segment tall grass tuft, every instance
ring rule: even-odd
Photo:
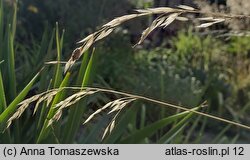
[[[141,44],[153,30],[159,27],[166,27],[176,20],[183,21],[191,21],[185,14],[201,14],[206,16],[197,18],[201,23],[197,28],[205,28],[235,18],[249,18],[249,16],[206,13],[191,7],[182,5],[177,8],[170,8],[166,7],[137,10],[136,13],[116,18],[101,27],[101,29],[88,36],[79,42],[80,46],[74,50],[68,62],[63,63],[63,53],[64,29],[61,34],[58,23],[55,29],[51,34],[46,30],[43,36],[37,61],[41,59],[48,62],[38,65],[39,67],[34,75],[26,77],[29,81],[20,91],[17,86],[15,66],[15,41],[16,24],[17,4],[16,2],[10,19],[4,20],[4,8],[2,0],[1,0],[0,13],[0,41],[3,42],[0,47],[0,126],[1,132],[0,142],[7,143],[149,143],[152,136],[156,143],[167,143],[180,142],[181,138],[176,135],[184,135],[184,128],[188,126],[195,127],[202,116],[250,130],[250,126],[209,114],[203,111],[207,106],[205,102],[196,107],[186,107],[165,102],[152,98],[129,93],[120,92],[110,89],[90,87],[92,85],[95,73],[95,66],[98,61],[98,57],[94,49],[91,48],[94,43],[110,35],[117,27],[126,22],[136,18],[155,14],[159,15],[152,23],[149,27],[144,30],[139,41],[135,46]],[[159,120],[150,124],[145,124],[147,107],[138,108],[140,101],[174,109],[176,113],[165,118],[163,111]],[[26,96],[36,86],[39,92],[28,97]],[[141,110],[140,128],[138,128],[137,117]],[[93,103],[98,109],[93,110],[89,107],[90,101]],[[83,56],[80,66],[74,63],[82,56]],[[50,56],[53,51],[53,47],[55,47],[56,57]],[[98,102],[95,98],[90,100],[93,96],[100,97]],[[189,132],[189,137],[185,138],[187,143],[191,133],[193,132]],[[83,130],[79,130],[81,124],[83,124]],[[204,127],[199,132],[204,134]],[[202,123],[206,125],[206,118]],[[55,57],[57,61],[50,61],[54,59]],[[92,121],[100,120],[96,123]],[[166,130],[166,126],[171,128]],[[76,70],[72,65],[76,66]],[[76,136],[78,132],[80,136]]]

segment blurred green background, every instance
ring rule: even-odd
[[[150,23],[154,16],[131,21],[121,26],[110,36],[95,45],[97,58],[93,75],[91,86],[98,86],[148,96],[160,100],[184,106],[195,107],[207,100],[208,104],[206,111],[214,115],[245,124],[250,124],[250,36],[218,36],[218,34],[225,35],[231,31],[236,31],[234,27],[239,21],[233,21],[228,24],[214,26],[201,31],[196,29],[193,24],[178,22],[165,29],[159,29],[155,31],[147,38],[143,44],[135,48],[131,48],[139,39],[141,33]],[[103,24],[116,17],[131,13],[137,8],[144,8],[162,6],[175,6],[181,4],[191,5],[195,7],[206,6],[200,9],[219,12],[233,13],[235,4],[225,0],[217,1],[209,1],[200,3],[192,0],[171,2],[167,1],[147,0],[116,0],[18,0],[16,30],[14,40],[16,85],[16,92],[19,93],[22,89],[41,68],[45,62],[55,60],[58,55],[56,43],[49,44],[57,21],[60,33],[64,32],[61,43],[61,61],[67,61],[72,51],[77,46],[76,42],[99,28]],[[200,116],[194,116],[191,121],[175,131],[175,137],[163,142],[172,143],[250,143],[249,130],[244,129]],[[134,141],[125,141],[123,138],[158,120],[181,111],[165,108],[144,102],[137,102],[122,115],[113,136],[106,139],[105,143],[120,143],[124,142],[139,143]],[[78,143],[100,143],[100,136],[109,118],[104,114],[86,127],[80,127],[73,142]],[[32,96],[48,89],[48,82],[53,76],[54,70],[52,65],[45,74],[46,78],[39,78],[26,97]],[[111,95],[91,96],[87,103],[90,109],[83,114],[84,118],[109,99],[117,98]],[[162,137],[171,129],[171,125],[162,128],[151,136],[143,137],[140,143],[159,143]],[[5,7],[3,20],[6,24],[10,21],[8,17],[12,17],[14,1],[10,0],[4,0]],[[21,134],[27,137],[32,134],[34,126],[27,122]],[[5,85],[7,104],[11,102],[16,95]],[[6,75],[10,72],[1,65],[3,81],[6,85],[9,81]],[[30,121],[32,107],[21,119]],[[77,68],[81,65],[78,61],[71,77],[77,77]],[[26,141],[20,143],[34,143],[36,136]],[[245,32],[249,29],[243,26],[238,32]],[[249,6],[250,2],[242,0],[244,4]],[[125,118],[128,113],[130,121]],[[69,82],[74,85],[73,78]],[[118,131],[122,125],[124,130]],[[5,44],[1,42],[2,49]],[[13,128],[9,132],[15,132]],[[5,28],[3,33],[8,32]],[[0,57],[0,61],[5,59]]]

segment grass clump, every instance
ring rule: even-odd
[[[1,2],[0,13],[0,39],[3,43],[0,52],[0,66],[5,76],[0,75],[0,123],[2,134],[0,141],[6,143],[132,143],[173,143],[190,142],[190,137],[196,126],[202,123],[202,128],[198,131],[200,136],[205,133],[204,127],[207,122],[207,118],[213,119],[249,130],[250,126],[239,123],[237,119],[230,120],[204,112],[208,103],[204,103],[201,95],[211,89],[210,83],[203,81],[201,77],[195,77],[195,71],[205,68],[205,72],[209,75],[208,81],[218,74],[211,75],[210,71],[214,72],[213,64],[214,54],[209,49],[212,38],[201,40],[190,33],[186,36],[180,34],[174,44],[177,55],[172,56],[172,50],[164,51],[158,55],[153,52],[148,55],[150,60],[156,59],[161,61],[149,66],[144,60],[145,54],[135,55],[135,61],[142,63],[152,71],[157,70],[154,75],[159,77],[160,86],[161,90],[149,89],[151,93],[160,93],[160,100],[146,96],[117,91],[113,89],[100,87],[92,87],[96,66],[99,61],[93,45],[108,36],[123,23],[143,16],[160,15],[142,33],[138,43],[134,47],[141,45],[151,32],[160,27],[166,27],[175,21],[190,21],[186,14],[201,14],[206,16],[197,19],[201,22],[196,28],[205,28],[235,18],[249,18],[249,16],[206,13],[191,7],[182,5],[176,8],[162,7],[137,10],[136,13],[119,17],[103,25],[100,29],[78,42],[79,46],[74,49],[70,58],[67,62],[63,62],[64,31],[61,32],[57,23],[54,31],[50,34],[45,30],[39,50],[34,51],[39,53],[33,64],[40,64],[31,71],[33,78],[27,76],[22,82],[30,81],[23,86],[17,86],[21,80],[17,82],[15,66],[16,62],[15,53],[15,42],[17,4],[16,3],[11,18],[6,20],[3,17],[3,5]],[[177,81],[173,86],[182,86],[178,92],[181,96],[186,84],[191,85],[188,89],[193,93],[199,90],[199,81],[207,85],[196,95],[188,95],[197,99],[188,103],[184,106],[162,101],[166,95],[178,90],[173,87],[170,92],[164,81],[165,77],[171,82]],[[159,116],[153,118],[153,122],[146,119],[150,111],[146,106],[150,104],[171,108],[171,114],[166,114],[169,110],[161,109]],[[183,66],[191,68],[193,73],[186,69],[183,74]],[[179,78],[184,74],[190,76],[185,80]],[[184,128],[188,126],[192,128],[187,134]],[[202,137],[198,137],[191,142],[198,142]],[[204,48],[209,51],[209,55],[203,52]],[[41,59],[45,60],[44,64],[38,63]],[[84,123],[83,129],[79,130],[81,123]],[[25,67],[22,62],[18,61],[23,68]],[[193,54],[194,49],[199,55]],[[36,92],[29,96],[32,90]],[[195,107],[185,107],[187,104]],[[165,55],[171,58],[164,59]],[[174,74],[171,75],[171,66]],[[50,56],[53,51],[55,56]],[[82,61],[76,62],[82,57]],[[185,134],[190,135],[185,138]]]

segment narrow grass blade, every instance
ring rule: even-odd
[[[49,61],[52,56],[51,52],[52,54],[52,49],[55,36],[55,29],[52,30],[54,31],[52,31],[48,46],[47,51],[47,53],[45,54],[47,54],[45,58],[46,61]]]
[[[14,10],[12,18],[12,24],[11,28],[12,26],[12,31],[11,32],[13,36],[12,37],[12,43],[14,41],[15,37],[16,30],[17,18],[17,2],[18,1],[14,2]]]
[[[104,139],[103,143],[111,143],[109,144],[116,143],[120,143],[119,140],[124,133],[128,129],[128,125],[131,124],[134,119],[136,119],[136,114],[137,116],[138,110],[139,108],[134,105],[123,114],[122,114],[117,123],[114,129],[109,136],[108,136]]]
[[[16,32],[17,16],[17,1],[15,1],[14,4],[14,9],[12,19],[10,38],[9,46],[10,62],[9,70],[11,74],[12,75],[10,81],[11,79],[11,85],[13,85],[13,89],[15,89],[10,91],[13,91],[13,96],[15,97],[11,97],[11,100],[15,98],[17,94],[16,87],[16,82],[15,65],[15,60],[14,45],[14,41]],[[20,130],[19,121],[16,121],[14,125],[15,125],[14,129],[14,133],[15,137],[14,138],[16,139],[16,143],[19,143],[20,141]]]
[[[84,130],[89,130],[89,133],[81,137],[80,143],[87,144],[100,143],[101,139],[100,135],[104,134],[103,133],[102,128],[105,128],[109,121],[108,115],[105,115],[103,116],[99,119],[98,120],[96,123],[91,123],[88,125],[87,126]]]
[[[46,89],[48,89],[48,88],[47,84],[48,85],[47,81],[49,73],[49,71],[47,67],[46,67],[41,74],[40,84],[39,87],[39,91],[41,91],[41,92]],[[48,47],[46,53],[45,61],[49,61],[49,58],[50,60],[52,54],[51,53],[53,45],[55,30],[53,30],[48,44],[45,44],[49,46]],[[40,53],[41,55],[44,54],[44,53],[40,51],[42,53]]]
[[[36,135],[35,139],[37,139],[39,135],[39,132],[42,128],[42,126],[46,119],[46,115],[48,114],[49,108],[47,106],[47,102],[44,102],[42,105],[41,109],[39,110],[37,115],[38,115],[36,118],[36,126],[35,131]],[[52,82],[51,80],[50,82],[47,89],[48,90],[51,88]]]
[[[144,128],[145,127],[146,117],[146,106],[144,105],[142,105],[141,110],[140,124],[140,128]]]
[[[188,123],[190,119],[191,117],[192,119],[193,113],[190,113],[186,116],[180,121],[169,131],[163,136],[159,139],[158,143],[162,144],[163,143],[169,143],[181,130],[182,132],[182,130]]]
[[[58,108],[54,108],[55,105],[62,100],[63,96],[65,92],[66,91],[62,91],[58,93],[57,93],[55,97],[52,102],[52,104],[49,111],[46,119],[41,130],[41,132],[40,132],[37,140],[36,143],[40,143],[46,138],[47,138],[48,135],[51,130],[51,127],[48,127],[49,121],[54,115],[56,113],[57,109]],[[61,83],[60,87],[58,88],[61,88],[66,87],[69,81],[70,75],[72,75],[68,72],[65,77]]]
[[[46,118],[46,114],[48,113],[48,108],[46,106],[46,102],[44,102],[40,110],[38,110],[38,115],[40,115],[36,117],[36,127],[35,129],[36,135],[35,139],[37,139],[40,131],[44,122]],[[49,73],[50,73],[48,68],[46,67],[41,74],[41,76],[39,88],[39,92],[41,92],[45,90],[46,89],[51,89],[52,81],[53,80],[51,80],[48,85],[48,77]],[[44,56],[44,52],[46,52],[45,60],[49,60],[52,54],[51,53],[53,45],[54,37],[55,33],[55,29],[54,28],[50,37],[50,39],[48,43],[44,43],[44,47],[43,48],[47,48],[47,50],[45,51],[42,48],[42,51],[40,50],[41,57]],[[45,35],[44,36],[45,38]]]
[[[7,107],[7,105],[5,97],[4,87],[2,78],[1,69],[0,70],[0,115]],[[0,139],[0,143],[11,143],[11,140],[10,131],[8,128],[7,130],[4,134],[3,132]]]
[[[60,64],[58,63],[56,67],[56,69],[54,81],[54,88],[58,87],[60,84],[62,80],[62,69]],[[59,62],[61,59],[61,42],[60,38],[59,33],[58,23],[56,23],[56,38],[57,54],[57,61]]]
[[[41,130],[37,139],[37,143],[41,143],[42,140],[46,139],[48,135],[51,131],[51,127],[48,127],[49,121],[54,115],[55,114],[57,109],[52,107],[56,104],[62,100],[65,94],[65,91],[61,91],[63,92],[59,92],[55,97],[52,102],[52,104],[49,110],[46,120],[45,120]],[[71,74],[68,72],[64,78],[63,80],[63,74],[60,62],[56,66],[55,72],[53,80],[53,88],[60,88],[65,87],[68,85],[69,79]],[[57,55],[57,59],[58,63],[61,59],[61,55],[63,40],[64,32],[61,37],[60,39],[58,23],[56,23],[56,33],[55,40],[56,38]],[[54,130],[54,128],[52,132],[56,131]]]
[[[14,49],[12,37],[14,36],[11,32],[11,27],[9,24],[8,31],[8,39],[7,37],[8,48],[7,65],[8,71],[7,75],[8,79],[8,87],[9,91],[7,93],[9,94],[7,94],[9,98],[9,101],[13,100],[16,96],[16,82],[15,65],[15,60]]]
[[[1,69],[0,72],[0,115],[7,107],[7,103],[6,102],[5,95],[4,86],[2,78]]]
[[[87,66],[88,66],[88,62],[90,58],[89,56],[90,54],[88,52],[88,51],[84,53],[82,62],[81,64],[79,73],[77,77],[77,82],[75,83],[79,86],[82,86],[82,84],[86,70]]]
[[[3,48],[2,50],[3,46],[3,43],[2,43],[4,39],[3,30],[4,32],[4,26],[3,15],[4,17],[3,13],[4,15],[3,9],[4,11],[3,4],[3,0],[0,0],[0,43],[1,41],[0,46],[0,60],[3,59],[2,53],[3,55]]]
[[[86,106],[86,102],[87,101],[83,100],[76,104],[78,105],[72,108],[71,108],[68,121],[66,125],[66,129],[64,132],[63,142],[65,143],[69,143],[73,141],[77,132],[82,121],[82,116],[84,112]],[[96,60],[96,55],[93,51],[92,54],[87,66],[82,82],[81,87],[82,87],[86,86],[90,84],[92,80],[91,79],[94,72],[94,64]],[[85,64],[83,64],[87,61],[86,58],[83,62],[81,72],[80,71],[81,75],[84,70]],[[80,74],[79,76],[81,76]],[[79,105],[80,104],[82,105]]]
[[[220,131],[214,139],[213,139],[211,143],[215,143],[220,141],[219,140],[223,138],[224,135],[225,137],[225,133],[233,126],[231,124],[227,125],[226,127],[223,127],[225,128],[221,130],[221,133]]]
[[[26,86],[19,94],[10,104],[4,111],[0,116],[0,131],[3,131],[5,128],[6,123],[9,118],[10,118],[17,108],[19,103],[23,100],[33,85],[40,73],[41,72],[37,73],[34,77]]]
[[[195,131],[195,129],[198,125],[201,119],[202,118],[204,118],[200,115],[199,115],[194,122],[190,128],[186,136],[185,137],[184,143],[190,143],[190,139],[191,139],[193,134]]]
[[[236,134],[234,138],[230,141],[230,144],[236,144],[238,139],[239,139],[240,135],[238,134],[240,133]]]
[[[145,138],[148,138],[153,135],[160,129],[174,122],[179,119],[185,117],[183,116],[187,116],[190,112],[189,111],[185,111],[171,116],[160,120],[149,125],[141,129],[127,137],[120,142],[123,143],[138,143],[142,142]],[[193,108],[192,110],[198,110],[198,106],[197,108]]]
[[[202,123],[202,124],[199,131],[198,130],[197,136],[194,141],[194,143],[200,143],[203,137],[205,129],[207,124],[208,118],[206,117],[204,117]]]

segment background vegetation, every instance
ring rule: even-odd
[[[112,132],[102,139],[102,135],[115,114],[107,114],[106,110],[85,125],[81,125],[91,114],[111,101],[122,98],[122,95],[101,92],[88,96],[74,104],[64,111],[60,120],[47,127],[57,110],[54,106],[78,91],[64,89],[60,92],[51,93],[54,97],[46,101],[32,100],[30,104],[24,100],[48,90],[67,87],[82,87],[91,86],[111,89],[141,95],[180,106],[184,106],[243,124],[250,124],[250,79],[249,75],[250,63],[250,38],[247,34],[247,28],[243,27],[243,31],[236,30],[237,21],[226,24],[213,26],[209,29],[199,30],[190,25],[179,22],[173,23],[169,28],[156,30],[140,45],[135,48],[131,48],[140,38],[141,30],[145,29],[155,16],[151,16],[127,23],[118,29],[104,41],[100,42],[84,54],[82,59],[74,65],[70,72],[63,73],[64,63],[56,63],[55,61],[64,62],[68,60],[73,49],[77,46],[75,42],[93,32],[104,23],[118,16],[133,12],[134,8],[145,8],[160,5],[155,1],[132,1],[122,0],[118,3],[114,0],[91,0],[79,1],[67,0],[39,1],[21,0],[17,2],[1,0],[0,11],[0,124],[1,130],[0,143],[249,143],[249,130],[192,113],[141,100],[130,103],[119,114]],[[16,112],[19,107],[20,119],[16,120],[6,129],[10,117]],[[197,6],[205,5],[218,11],[218,5],[212,6],[208,3],[204,4],[198,3]],[[207,101],[208,107],[200,108],[203,101]],[[226,7],[234,6],[230,0]],[[27,108],[24,112],[20,111],[23,106]],[[32,115],[35,109],[37,114]]]

